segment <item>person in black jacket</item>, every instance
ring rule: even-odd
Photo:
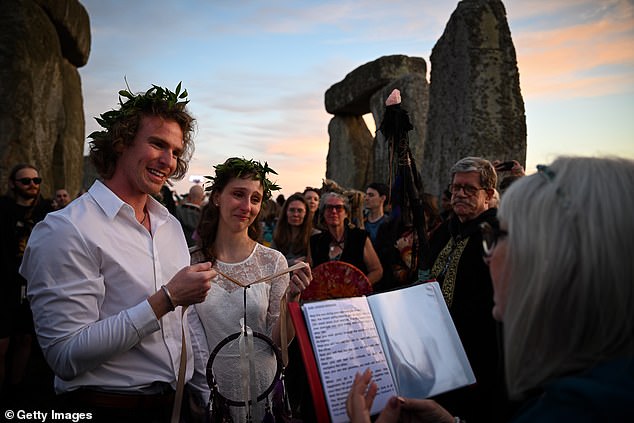
[[[451,412],[471,422],[495,422],[503,419],[505,398],[502,371],[502,362],[497,341],[498,326],[491,313],[493,305],[493,290],[489,270],[482,258],[482,239],[479,226],[482,222],[496,223],[496,208],[490,208],[489,204],[493,197],[497,179],[496,171],[489,161],[478,157],[467,157],[458,161],[451,169],[451,183],[449,187],[453,215],[436,230],[430,240],[430,254],[424,258],[424,266],[441,285],[443,294],[477,380],[475,386],[466,387],[437,397],[437,401]]]
[[[24,377],[32,346],[34,333],[33,320],[30,307],[26,297],[26,281],[18,272],[28,239],[35,224],[43,219],[52,208],[51,202],[43,199],[40,194],[41,178],[38,170],[32,165],[24,163],[14,166],[9,175],[7,195],[0,197],[0,267],[2,274],[0,289],[0,385],[1,389],[0,398],[6,399],[15,396]]]
[[[368,277],[369,282],[373,284],[380,280],[383,273],[381,264],[367,232],[363,230],[349,225],[350,205],[346,196],[335,192],[329,192],[320,197],[319,213],[323,218],[325,230],[310,237],[310,263],[313,268],[325,262],[334,260],[341,261],[354,265]]]

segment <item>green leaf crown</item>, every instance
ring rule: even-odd
[[[190,101],[186,98],[188,95],[186,88],[181,93],[181,86],[182,82],[179,82],[174,92],[169,89],[154,85],[144,93],[133,94],[130,89],[126,81],[127,90],[121,90],[118,92],[120,109],[116,110],[111,110],[102,114],[94,118],[100,126],[106,129],[106,131],[95,131],[87,137],[95,139],[95,137],[104,136],[111,131],[112,127],[118,122],[141,111],[152,110],[154,104],[167,103],[168,109],[183,108]]]
[[[267,174],[270,173],[276,175],[278,174],[273,169],[269,167],[266,161],[263,165],[258,161],[242,158],[233,157],[228,159],[223,163],[214,166],[216,176],[204,176],[210,181],[204,190],[211,191],[217,188],[217,184],[221,181],[226,180],[227,177],[239,177],[252,176],[253,179],[261,182],[263,187],[263,193],[264,199],[270,199],[272,191],[281,190],[280,186],[268,179]]]

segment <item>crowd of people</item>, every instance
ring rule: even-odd
[[[193,118],[180,91],[154,86],[145,93],[129,94],[118,109],[101,116],[102,130],[90,134],[90,157],[100,176],[85,194],[72,199],[62,187],[49,202],[40,195],[42,180],[35,165],[19,164],[10,171],[7,195],[0,197],[1,260],[6,273],[0,312],[0,373],[2,406],[9,407],[20,391],[33,346],[40,351],[54,376],[55,408],[91,413],[92,420],[129,422],[208,421],[211,408],[215,418],[261,421],[278,405],[267,387],[279,376],[279,350],[289,349],[286,371],[288,401],[282,404],[297,421],[312,422],[315,416],[286,304],[299,301],[313,281],[313,270],[324,263],[343,262],[361,271],[377,293],[428,280],[437,280],[476,379],[476,384],[425,399],[394,397],[375,421],[447,422],[628,421],[634,416],[634,307],[633,270],[629,256],[634,246],[634,221],[628,214],[634,206],[634,161],[625,159],[562,157],[527,177],[520,163],[465,156],[453,165],[443,193],[421,195],[424,229],[418,233],[391,213],[392,188],[377,180],[361,190],[341,187],[332,179],[284,197],[269,176],[276,171],[256,160],[234,157],[216,165],[207,184],[194,184],[184,198],[175,197],[166,184],[185,175],[193,150]],[[358,373],[348,395],[347,410],[351,422],[371,422],[370,409],[377,391],[370,371]],[[252,407],[219,402],[217,398],[234,398]],[[412,257],[425,244],[420,263]],[[256,393],[270,392],[261,402]],[[248,341],[255,333],[263,342]]]

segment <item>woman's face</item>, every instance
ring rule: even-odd
[[[330,227],[334,227],[343,226],[345,218],[347,217],[347,213],[345,209],[343,200],[335,197],[331,197],[326,200],[326,204],[324,206],[324,218],[326,225]]]
[[[287,209],[287,221],[290,226],[301,226],[303,222],[306,215],[306,206],[302,201],[298,200],[293,200],[295,201],[290,202]]]
[[[503,321],[508,293],[509,279],[509,272],[507,272],[507,250],[508,246],[507,235],[499,235],[495,245],[489,256],[485,258],[485,262],[488,264],[493,285],[494,295],[493,294],[494,304],[492,312],[494,318],[499,321]],[[505,234],[507,229],[506,224],[500,220],[500,230]]]
[[[319,204],[319,195],[314,191],[307,191],[304,195],[305,200],[307,201],[309,210],[311,213],[315,213],[318,208]]]
[[[261,182],[251,179],[233,178],[214,199],[220,211],[220,224],[225,225],[233,232],[247,231],[248,227],[252,224],[259,213],[262,205],[263,197],[263,188]]]

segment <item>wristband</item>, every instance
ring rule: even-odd
[[[169,310],[171,311],[175,310],[175,305],[171,295],[168,289],[165,285],[162,285],[161,288],[167,298],[171,309]]]

